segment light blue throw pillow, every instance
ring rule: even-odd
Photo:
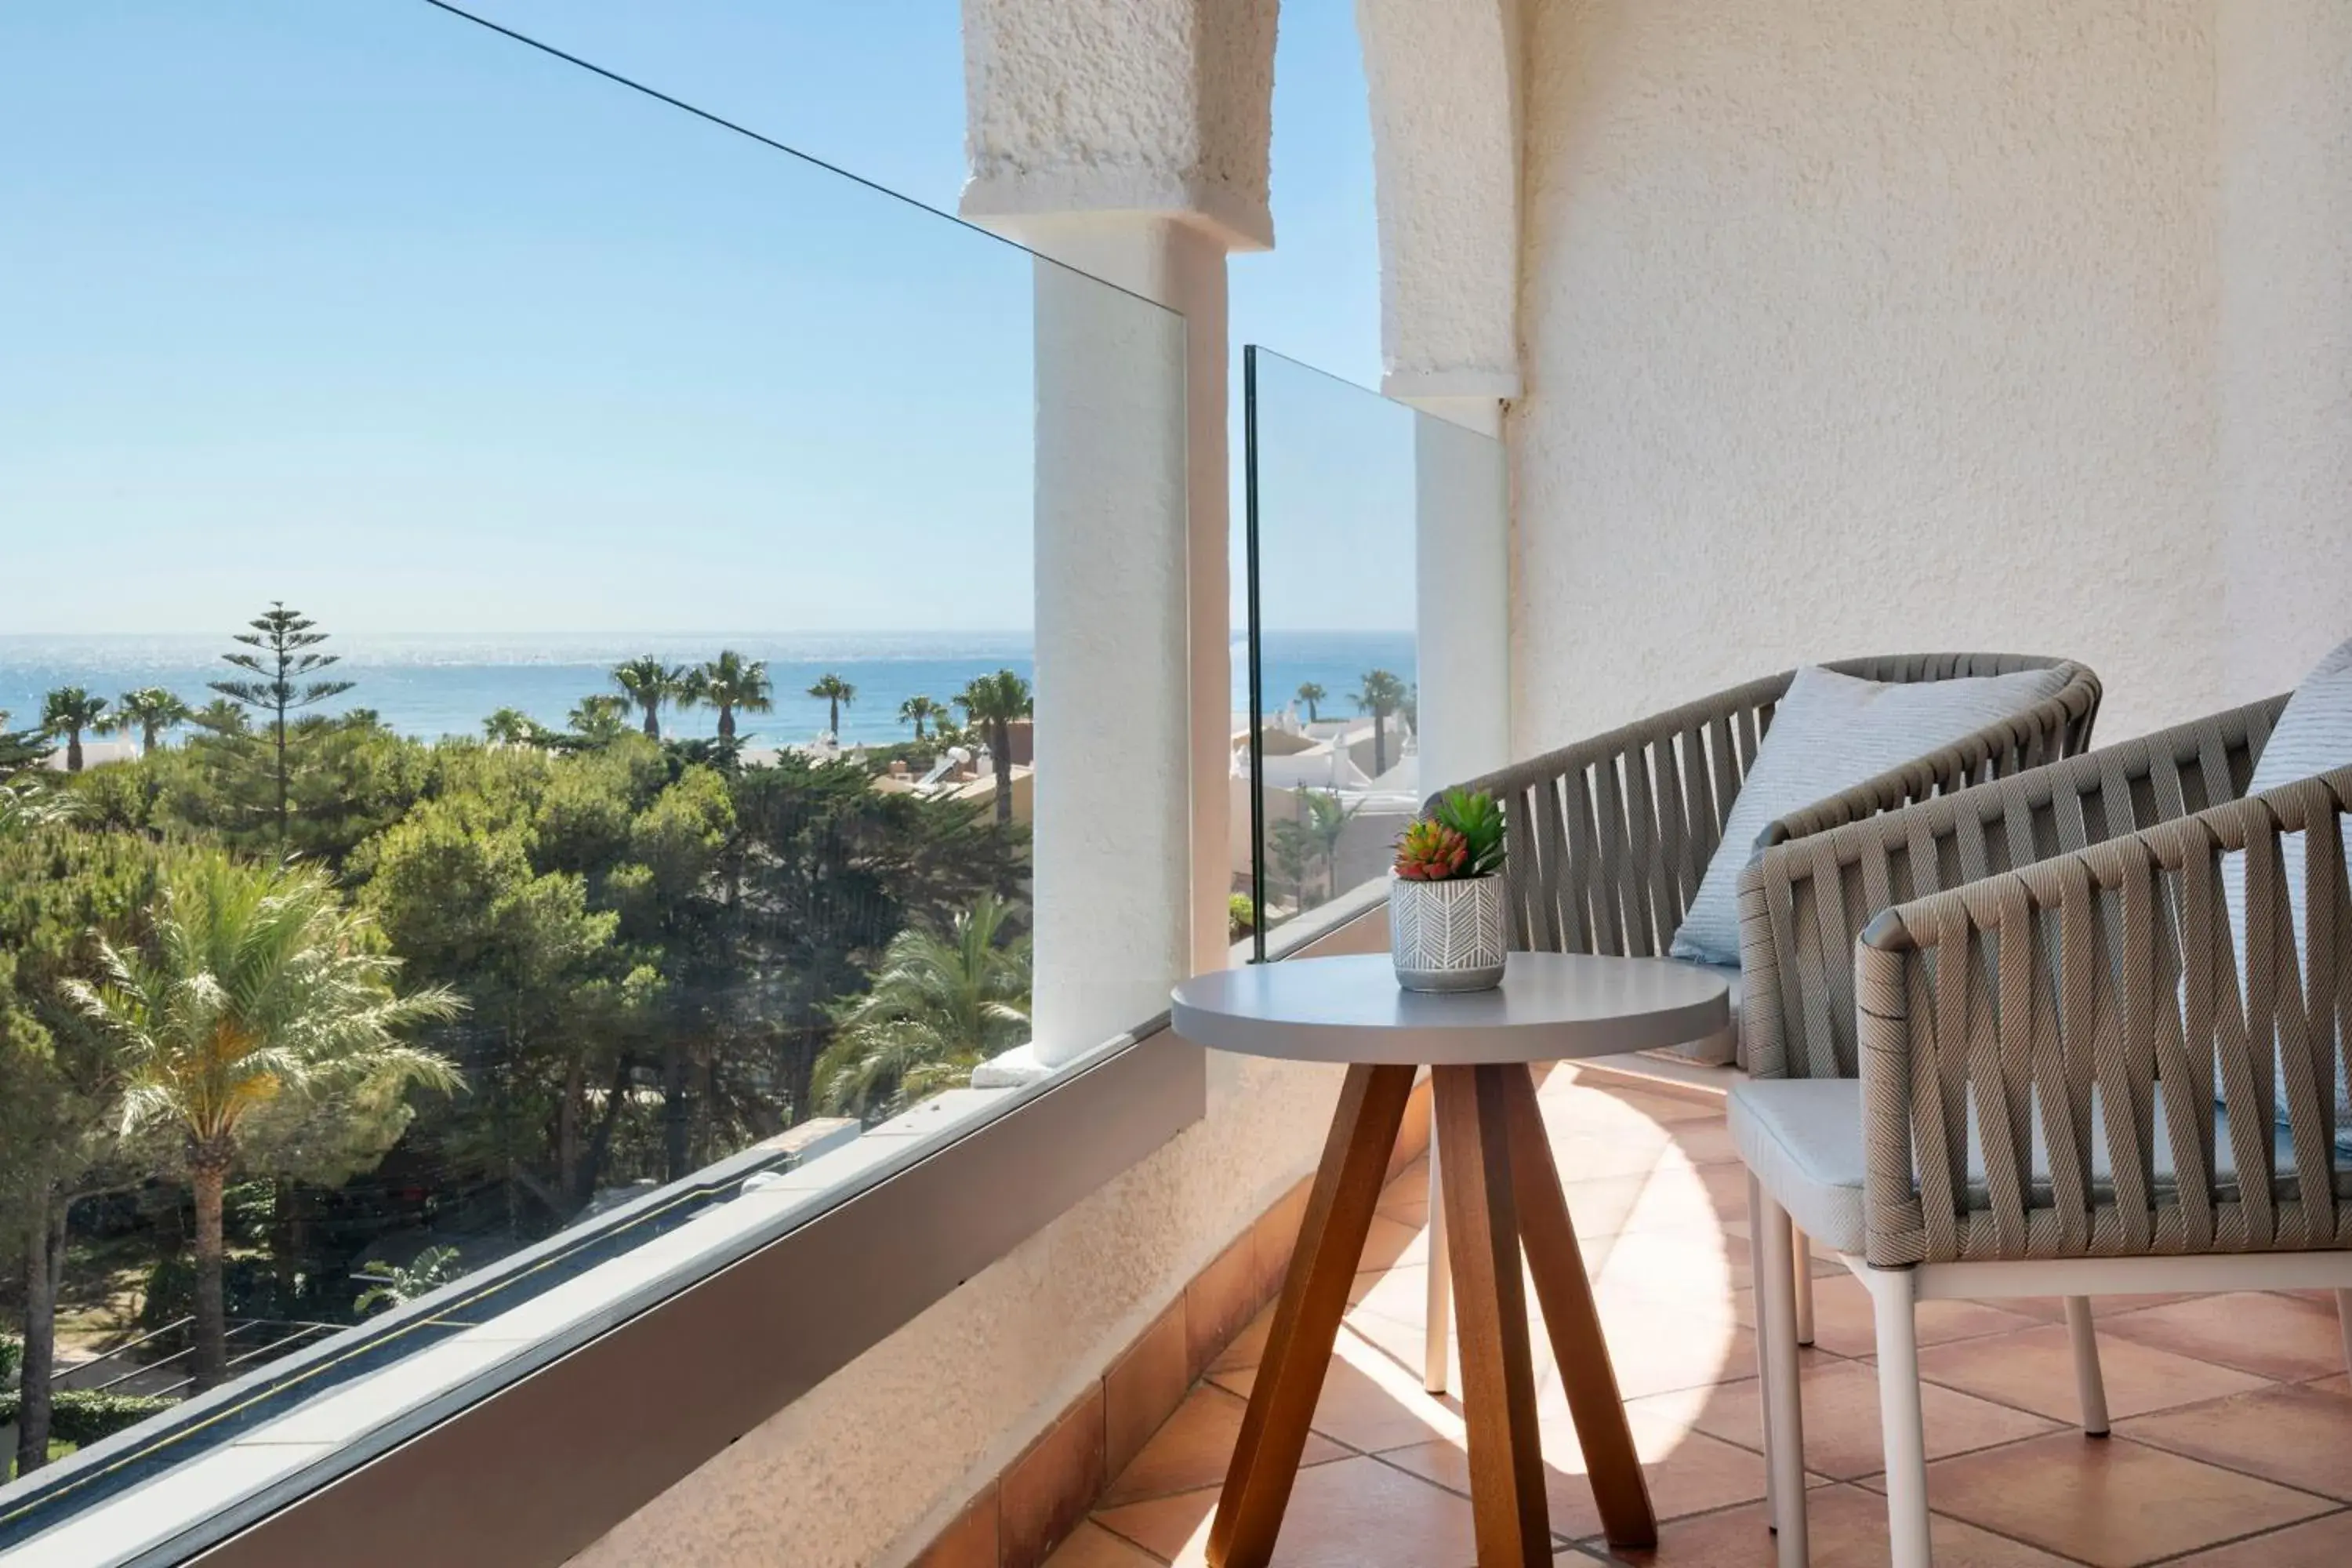
[[[2249,795],[2280,787],[2352,763],[2352,640],[2332,649],[2295,689],[2263,751],[2249,784]],[[2299,973],[2307,973],[2306,931],[2307,879],[2304,835],[2298,831],[2283,837],[2282,848]],[[2222,856],[2221,874],[2230,932],[2238,955],[2242,999],[2245,984],[2246,867],[2243,851]],[[2352,1075],[2339,1058],[2338,1115],[2352,1106]],[[2284,1076],[2275,1079],[2277,1121],[2284,1127],[2288,1119]],[[2352,1153],[2352,1126],[2339,1125],[2338,1146]]]
[[[1994,676],[1882,684],[1809,666],[1798,669],[1729,813],[1723,838],[1670,948],[1673,957],[1720,966],[1740,963],[1738,879],[1757,852],[1759,837],[1775,821],[2055,696],[2068,677],[2062,667]]]

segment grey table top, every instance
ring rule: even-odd
[[[1726,980],[1703,968],[1669,960],[1513,952],[1501,986],[1490,991],[1440,994],[1402,990],[1386,953],[1294,960],[1213,972],[1182,982],[1173,991],[1171,1016],[1175,1032],[1201,1045],[1237,1053],[1289,1059],[1376,1064],[1475,1065],[1598,1056],[1685,1044],[1706,1038],[1727,1026],[1730,1016]]]

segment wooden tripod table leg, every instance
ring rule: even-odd
[[[1507,1076],[1523,1068],[1439,1067],[1433,1072],[1436,1126],[1447,1154],[1444,1197],[1454,1271],[1475,1528],[1479,1568],[1548,1568],[1553,1557],[1536,1411],[1532,1364],[1507,1129]]]
[[[1415,1075],[1411,1066],[1349,1067],[1277,1305],[1211,1531],[1206,1555],[1212,1568],[1263,1568],[1271,1557],[1346,1305],[1348,1291],[1359,1266]]]
[[[1530,1071],[1522,1065],[1496,1070],[1506,1074],[1511,1169],[1520,1234],[1606,1536],[1612,1546],[1643,1549],[1656,1544],[1656,1522],[1645,1479],[1632,1437],[1601,1328],[1538,1106]]]

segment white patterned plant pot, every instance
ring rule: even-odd
[[[1398,984],[1407,989],[1428,992],[1462,992],[1493,988],[1502,982],[1507,958],[1503,879],[1500,875],[1433,881],[1402,879],[1391,873],[1389,898],[1392,956]]]

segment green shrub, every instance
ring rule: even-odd
[[[0,1334],[0,1385],[4,1385],[14,1380],[22,1359],[21,1344],[17,1340]]]
[[[174,1406],[179,1401],[164,1397],[87,1390],[60,1390],[52,1394],[51,1441],[87,1446]],[[16,1423],[20,1406],[20,1395],[13,1391],[0,1395],[0,1426]]]

